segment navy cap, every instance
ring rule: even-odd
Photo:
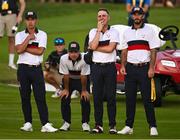
[[[144,14],[144,12],[142,8],[140,7],[133,7],[132,12],[131,10],[131,14],[137,13],[142,14]]]
[[[65,44],[65,40],[62,38],[59,37],[54,39],[54,44],[55,46],[60,45],[64,45]]]
[[[32,11],[29,11],[25,13],[25,19],[28,20],[29,18],[36,19],[37,19],[37,14],[36,13]]]
[[[74,41],[73,41],[69,43],[68,50],[70,52],[79,52],[80,51],[80,47],[78,43]]]

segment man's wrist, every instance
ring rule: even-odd
[[[98,30],[95,32],[100,33],[102,32]]]
[[[82,89],[82,92],[86,92],[86,89]]]

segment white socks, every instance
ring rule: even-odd
[[[9,54],[9,65],[13,65],[14,63],[14,58],[15,54]]]

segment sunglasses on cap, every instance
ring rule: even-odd
[[[54,44],[57,45],[64,45],[65,43],[64,39],[60,38],[56,38],[54,41]]]

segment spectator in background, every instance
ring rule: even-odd
[[[67,53],[67,50],[65,48],[65,40],[63,38],[59,38],[59,37],[55,39],[54,38],[54,43],[55,51],[51,52],[46,61],[44,67],[45,67],[44,74],[45,81],[50,84],[54,86],[56,89],[55,93],[50,97],[54,98],[58,98],[62,88],[62,82],[63,74],[62,76],[59,72],[59,65],[61,56]]]
[[[13,69],[17,69],[16,65],[14,64],[14,60],[15,44],[15,40],[14,35],[15,37],[15,32],[12,32],[12,28],[17,24],[21,24],[20,23],[22,20],[22,16],[25,9],[25,1],[23,0],[4,0],[0,0],[0,38],[2,38],[4,34],[5,28],[7,33],[8,38],[8,42],[9,58],[9,62],[8,66]],[[19,1],[19,9],[18,6],[18,1]],[[2,46],[1,44],[1,48],[2,50]]]
[[[134,7],[141,7],[143,10],[145,14],[144,15],[144,19],[143,17],[144,23],[148,23],[148,22],[147,18],[149,17],[149,13],[150,5],[151,1],[149,0],[126,0],[126,9],[128,13],[128,26],[132,26],[133,25],[133,21],[132,17],[131,12]]]

